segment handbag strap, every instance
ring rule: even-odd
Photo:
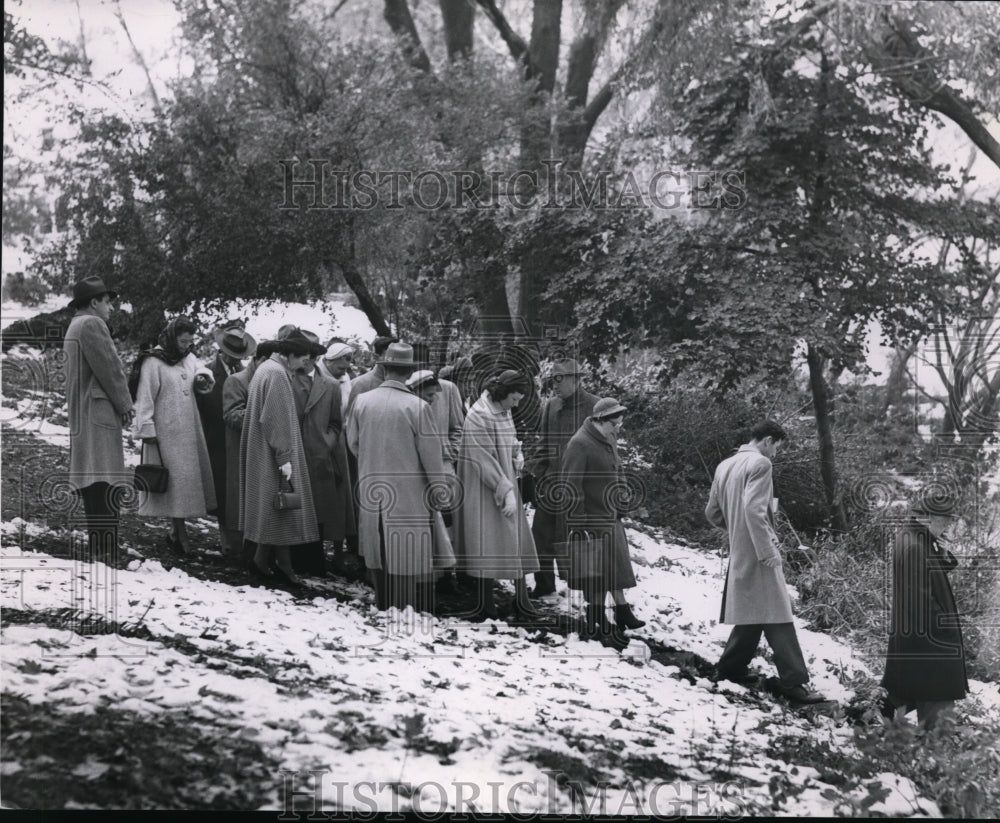
[[[164,464],[161,448],[158,439],[157,442],[157,453],[160,461],[160,465],[165,467],[165,462]],[[144,454],[144,450],[147,444],[143,439],[140,444],[140,463],[144,462],[143,456]]]
[[[281,490],[281,486],[283,483],[288,486],[288,491],[294,493],[294,488],[291,479],[285,479],[283,475],[279,473],[279,491]]]

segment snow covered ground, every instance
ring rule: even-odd
[[[4,626],[2,640],[4,689],[75,713],[108,706],[150,715],[186,706],[209,733],[251,737],[288,770],[303,773],[294,788],[309,785],[308,770],[323,770],[323,807],[360,810],[465,810],[566,813],[603,801],[609,813],[708,814],[771,809],[775,778],[795,788],[776,812],[804,816],[830,813],[829,789],[814,768],[789,766],[767,754],[770,743],[782,735],[807,735],[826,740],[837,750],[852,751],[851,730],[833,717],[806,717],[769,701],[748,701],[743,687],[676,679],[676,669],[650,661],[644,636],[715,659],[728,630],[716,623],[721,581],[719,559],[630,530],[638,581],[633,600],[638,615],[649,622],[623,655],[552,633],[543,639],[504,623],[471,624],[456,618],[414,620],[411,611],[378,613],[365,589],[357,584],[354,604],[202,580],[142,557],[141,547],[126,547],[137,558],[117,573],[102,564],[79,564],[10,546],[3,548],[2,608],[42,613],[67,609],[108,614],[120,625],[141,624],[152,638],[77,634],[38,624]],[[849,647],[799,626],[816,688],[841,701],[851,697],[842,682],[863,667]],[[888,774],[878,780],[889,795],[870,812],[937,815],[939,811],[906,781]],[[562,765],[582,762],[599,773],[606,784],[575,797]],[[14,521],[2,527],[7,538],[39,533],[40,526]],[[268,808],[284,808],[286,784],[277,774]],[[99,779],[100,763],[89,763],[77,779]],[[564,595],[566,611],[578,609]],[[6,774],[19,764],[4,762]]]

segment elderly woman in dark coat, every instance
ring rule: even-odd
[[[968,693],[964,648],[958,611],[946,572],[958,565],[956,559],[944,546],[944,536],[953,523],[956,501],[949,496],[935,497],[925,494],[911,509],[911,518],[898,529],[892,549],[892,598],[890,628],[886,664],[882,685],[889,694],[881,709],[886,716],[904,715],[916,708],[919,720],[927,729],[934,725],[939,714]]]
[[[259,364],[250,385],[241,438],[240,463],[240,503],[239,526],[246,539],[258,544],[250,570],[255,577],[271,578],[271,562],[274,561],[276,579],[297,586],[302,584],[291,566],[290,547],[318,540],[317,522],[291,375],[300,368],[313,349],[313,343],[296,329],[286,339],[275,341],[272,356]],[[301,502],[298,508],[277,509],[275,502],[278,491],[297,491]]]
[[[479,606],[477,618],[495,620],[498,616],[493,590],[493,578],[511,579],[515,581],[515,609],[519,617],[534,618],[540,616],[528,599],[524,576],[540,568],[518,488],[517,476],[524,463],[511,412],[528,393],[530,380],[525,374],[512,370],[507,370],[490,378],[483,393],[470,409],[463,426],[457,469],[463,498],[456,521],[456,546],[459,557],[457,569],[479,580]]]
[[[626,500],[628,487],[624,481],[617,446],[617,437],[626,409],[612,398],[601,398],[594,406],[593,412],[567,443],[560,468],[560,480],[566,485],[570,502],[566,517],[568,557],[560,561],[560,569],[566,568],[570,587],[583,591],[587,604],[584,630],[580,632],[581,639],[595,639],[612,648],[623,649],[628,642],[623,629],[643,627],[646,623],[636,618],[626,600],[623,589],[636,586],[624,528],[620,520],[620,509]],[[616,627],[610,625],[605,610],[606,595],[610,592],[615,604]]]

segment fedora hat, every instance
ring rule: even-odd
[[[230,330],[237,329],[245,330],[245,321],[241,319],[229,319],[216,326],[213,330],[213,338],[217,344],[220,342],[225,332]]]
[[[617,415],[626,412],[626,408],[613,398],[609,397],[599,399],[594,407],[591,417],[595,420],[603,420]]]
[[[97,276],[88,276],[76,282],[73,287],[73,297],[70,303],[70,307],[80,308],[86,305],[91,299],[107,294],[113,299],[118,298],[118,293],[112,290],[108,289],[103,280]]]
[[[382,359],[377,361],[379,365],[389,366],[412,367],[416,365],[414,358],[414,354],[413,347],[405,343],[397,342],[389,345]]]
[[[570,376],[585,375],[586,373],[580,365],[575,360],[567,358],[554,364],[551,371],[551,376]]]
[[[253,356],[257,348],[256,340],[241,328],[224,329],[218,340],[219,350],[223,353],[240,360]]]

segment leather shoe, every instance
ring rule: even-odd
[[[802,704],[814,704],[826,702],[827,698],[818,692],[810,691],[805,685],[798,685],[791,687],[779,687],[778,692],[792,702]]]

